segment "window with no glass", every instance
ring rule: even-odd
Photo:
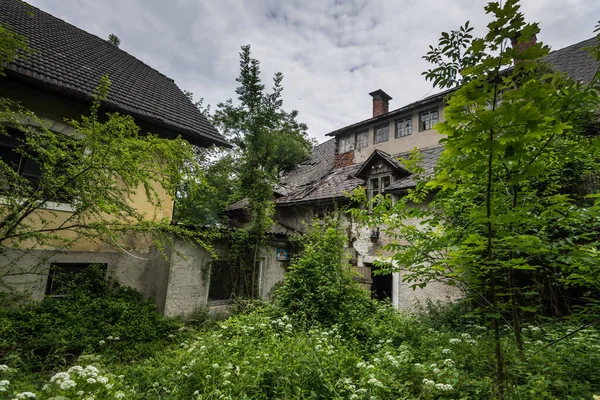
[[[412,132],[412,118],[407,118],[396,121],[396,138],[403,137],[410,135]]]
[[[106,275],[107,264],[94,263],[52,263],[49,272],[46,288],[45,295],[51,297],[64,297],[70,290],[79,286],[84,282],[89,283],[94,283],[90,279],[101,277]],[[94,275],[94,269],[99,270],[99,275]]]
[[[389,125],[385,125],[375,128],[374,142],[375,144],[383,142],[388,141],[389,137]]]
[[[351,151],[352,149],[351,137],[350,136],[346,136],[344,137],[340,137],[339,140],[339,153],[342,154]]]
[[[358,149],[363,148],[368,146],[368,131],[366,131],[357,134],[356,144],[356,148]]]
[[[428,130],[432,129],[433,126],[438,123],[438,110],[436,109],[437,110],[432,110],[421,113],[420,120],[421,118],[421,131]]]

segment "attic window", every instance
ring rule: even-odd
[[[351,137],[350,136],[346,136],[344,137],[340,137],[339,140],[339,154],[342,154],[351,151],[352,149]]]
[[[375,128],[375,133],[374,142],[375,144],[380,143],[387,141],[388,141],[389,137],[389,126],[388,124]]]
[[[412,134],[412,119],[411,117],[399,120],[396,121],[396,134],[395,136],[396,138],[408,136],[408,135]]]
[[[420,117],[421,123],[420,130],[423,131],[432,129],[433,126],[438,123],[439,119],[438,115],[438,111],[436,108],[435,110],[431,110],[424,112],[421,113]]]
[[[359,149],[363,148],[368,146],[368,131],[365,131],[357,134],[356,144],[356,148]]]

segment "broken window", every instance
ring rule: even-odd
[[[228,260],[216,260],[211,263],[211,268],[208,300],[212,302],[226,301],[240,297],[250,297],[254,298],[258,297],[258,285],[261,266],[261,262],[257,260],[252,269],[252,263],[248,266],[241,266],[230,263]]]
[[[105,280],[107,264],[89,263],[52,263],[50,267],[46,288],[45,295],[49,297],[64,297],[71,289],[81,285],[85,281],[94,284],[91,280],[100,278]],[[94,273],[93,268],[97,268],[100,273]],[[90,274],[85,273],[90,272]]]
[[[375,144],[383,142],[388,141],[389,137],[389,126],[388,124],[375,128],[375,135],[374,142]]]
[[[420,116],[421,122],[421,131],[429,130],[433,128],[434,125],[438,123],[438,111],[436,108],[435,110],[425,111],[427,112],[422,112]]]
[[[396,122],[396,133],[395,138],[404,137],[410,135],[412,132],[412,118],[404,118],[406,119],[398,120]]]

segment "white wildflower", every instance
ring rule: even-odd
[[[424,377],[423,381],[422,381],[424,385],[429,386],[434,386],[435,384],[435,382],[429,379],[425,378]]]
[[[113,341],[114,340],[115,341],[119,341],[120,339],[120,337],[114,337]]]
[[[82,396],[86,393],[85,392],[81,390],[77,392],[76,395],[81,397]]]
[[[4,386],[8,386],[10,384],[9,380],[0,380],[0,387]]]
[[[113,388],[113,384],[111,384],[107,383],[105,386],[107,390],[111,390]]]
[[[105,339],[109,340],[113,340],[113,336],[109,336]]]
[[[471,337],[471,335],[467,333],[462,333],[461,336],[465,339],[470,339]]]
[[[89,384],[95,384],[97,382],[95,378],[89,378],[85,381]]]
[[[353,400],[355,399],[359,399],[359,396],[357,394],[354,394],[350,395],[349,399]]]
[[[359,368],[365,367],[367,365],[363,362],[358,362],[360,363],[357,363],[356,367]]]
[[[62,381],[59,386],[61,390],[69,390],[75,387],[76,387],[76,382],[72,380],[68,379],[63,381]]]
[[[126,397],[124,393],[121,391],[119,391],[114,394],[115,399],[122,399]]]
[[[441,374],[442,371],[438,368],[434,368],[436,369],[433,369],[432,373],[433,371],[433,373],[438,375]]]
[[[452,385],[448,384],[438,383],[434,385],[438,390],[445,391],[452,391],[453,389]]]
[[[451,359],[445,359],[444,361],[444,365],[445,365],[449,367],[453,367],[454,365],[454,361]]]
[[[452,352],[452,350],[450,349],[443,349],[442,352],[442,354],[446,354],[445,355],[453,353]]]
[[[0,372],[8,371],[9,369],[8,365],[4,364],[0,364]]]
[[[36,394],[31,392],[23,392],[16,395],[16,399],[32,399],[36,398]]]
[[[213,365],[212,363],[212,367],[213,369],[217,369],[219,368],[219,364],[215,363]]]
[[[212,378],[212,376],[210,375],[206,375],[205,377],[207,380]]]
[[[52,383],[56,381],[56,382],[64,380],[69,380],[70,378],[70,374],[66,372],[59,372],[50,378],[50,382]]]
[[[462,340],[458,338],[453,338],[449,340],[449,343],[452,344],[458,344],[462,342]]]

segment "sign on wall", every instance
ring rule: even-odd
[[[286,261],[290,260],[290,258],[288,250],[283,248],[276,248],[276,260],[279,261]]]

